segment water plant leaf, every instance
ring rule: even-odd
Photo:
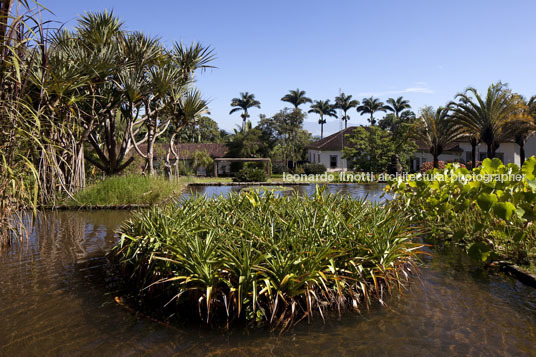
[[[488,258],[489,258],[492,251],[490,247],[486,244],[482,242],[476,242],[471,245],[468,250],[468,255],[473,259],[477,261],[484,262],[486,262]]]
[[[523,165],[521,170],[523,174],[524,174],[526,179],[530,180],[534,180],[536,177],[536,157],[533,156],[527,159],[526,159]]]
[[[494,194],[485,193],[481,193],[477,198],[477,203],[480,208],[484,211],[489,211],[490,209],[498,200],[497,196]]]
[[[512,203],[508,202],[499,202],[493,205],[493,211],[495,215],[504,220],[508,221],[516,210],[516,208]]]
[[[492,173],[496,171],[497,171],[497,169],[503,165],[501,160],[497,158],[491,159],[487,158],[482,162],[482,166],[488,173]]]

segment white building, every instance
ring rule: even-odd
[[[320,163],[324,165],[328,171],[344,171],[349,170],[347,160],[343,158],[342,150],[348,143],[347,134],[351,134],[357,127],[353,126],[328,136],[309,145],[308,150],[308,160],[312,163]],[[458,142],[447,147],[439,157],[439,161],[452,161],[465,163],[472,160],[472,149],[469,142]],[[496,157],[502,160],[504,164],[513,163],[520,165],[521,161],[520,154],[520,146],[513,142],[502,142],[496,152]],[[413,171],[418,171],[423,162],[433,162],[433,156],[429,153],[429,149],[420,145],[413,158],[412,167]],[[532,135],[527,141],[525,145],[525,157],[536,156],[536,135]],[[481,161],[485,159],[487,155],[487,145],[483,143],[477,144],[477,160]]]
[[[470,142],[459,142],[450,146],[438,157],[439,161],[452,161],[466,163],[472,160],[472,148]],[[521,162],[520,151],[520,146],[513,142],[502,142],[496,152],[496,157],[502,160],[504,164],[514,163],[520,166]],[[415,153],[412,167],[414,171],[418,171],[423,162],[433,162],[433,157],[427,148],[420,146],[417,152]],[[536,155],[536,136],[531,136],[527,141],[525,148],[525,155],[528,157]],[[478,161],[484,160],[487,156],[487,145],[484,143],[479,143],[476,148],[476,156]]]
[[[348,140],[345,136],[352,133],[352,131],[358,127],[353,126],[333,134],[315,142],[309,145],[308,150],[308,160],[312,163],[320,163],[324,165],[329,172],[336,171],[344,171],[349,170],[347,160],[343,158],[342,149],[348,144]]]

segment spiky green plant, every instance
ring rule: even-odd
[[[306,318],[311,319],[317,315],[323,319],[327,312],[369,306],[375,299],[383,303],[386,294],[402,288],[409,272],[413,271],[416,256],[420,246],[412,241],[417,232],[401,215],[383,206],[338,195],[324,194],[321,188],[311,197],[294,196],[278,197],[272,192],[261,193],[253,191],[210,199],[203,196],[186,198],[177,203],[138,212],[120,228],[121,240],[115,250],[125,271],[137,282],[137,294],[148,305],[157,296],[168,298],[167,310],[169,314],[177,314],[181,319],[191,311],[198,311],[198,318],[207,323],[216,325],[242,321],[256,324],[268,324],[274,328],[286,328]]]

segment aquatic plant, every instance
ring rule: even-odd
[[[394,194],[395,198],[391,205],[407,214],[410,218],[423,226],[429,233],[433,240],[452,243],[465,247],[470,255],[477,260],[488,263],[501,258],[507,258],[522,264],[534,264],[536,253],[536,229],[534,223],[536,216],[536,157],[528,158],[520,169],[516,164],[505,165],[498,159],[485,159],[480,166],[471,171],[456,164],[447,164],[444,169],[435,169],[427,172],[426,177],[422,174],[416,174],[414,178],[399,178],[385,189]]]
[[[421,245],[412,241],[417,232],[402,215],[383,206],[343,196],[327,194],[318,188],[313,197],[301,196],[279,197],[272,192],[255,192],[234,193],[212,199],[203,196],[183,198],[179,202],[138,212],[120,227],[121,239],[115,250],[120,263],[136,287],[136,295],[145,305],[158,300],[157,296],[168,298],[167,312],[184,316],[196,310],[198,318],[208,324],[219,325],[240,321],[255,324],[268,324],[274,328],[286,328],[304,319],[312,319],[315,315],[324,319],[327,311],[358,310],[364,305],[368,308],[375,299],[383,303],[386,295],[402,289],[410,273],[415,271],[415,259]]]

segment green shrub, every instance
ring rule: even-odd
[[[194,170],[190,164],[185,160],[179,160],[179,175],[186,176],[195,176],[195,174]]]
[[[192,167],[195,171],[197,174],[197,170],[201,168],[202,167],[204,167],[206,171],[207,176],[208,175],[212,172],[214,161],[212,157],[211,157],[206,149],[200,151],[196,151],[194,154],[194,158],[192,163]]]
[[[323,174],[325,171],[326,173],[326,168],[323,164],[317,163],[307,163],[302,166],[303,169],[305,174]]]
[[[329,310],[359,309],[360,304],[370,305],[373,299],[382,301],[387,293],[401,289],[420,246],[411,242],[417,233],[408,220],[396,212],[385,207],[339,195],[325,194],[319,188],[312,197],[298,196],[280,197],[269,191],[262,194],[252,191],[209,199],[204,196],[184,198],[178,202],[138,212],[120,228],[121,240],[115,250],[126,275],[136,288],[136,301],[141,301],[143,306],[158,306],[156,310],[182,321],[187,317],[199,319],[209,324],[227,325],[232,322],[244,321],[284,328],[304,319],[323,316]]]
[[[265,182],[267,179],[267,175],[264,169],[254,168],[248,168],[246,167],[238,172],[233,179],[234,182]]]
[[[285,172],[290,172],[287,165],[284,163],[274,163],[272,166],[272,174],[274,174],[279,175],[284,173]]]
[[[266,163],[261,161],[257,161],[253,162],[247,162],[244,164],[244,168],[251,168],[266,169]]]
[[[521,170],[516,164],[503,165],[499,159],[485,159],[480,166],[471,171],[456,164],[447,164],[444,169],[434,169],[428,172],[428,176],[416,175],[417,180],[403,180],[402,177],[387,187],[387,191],[395,194],[395,199],[391,204],[403,211],[428,230],[432,239],[441,242],[453,243],[465,247],[470,256],[480,261],[489,263],[495,260],[507,258],[521,264],[532,265],[536,262],[536,230],[534,222],[536,218],[536,158],[532,157],[526,160]],[[485,180],[462,180],[468,175]]]
[[[244,162],[238,162],[234,161],[230,163],[230,171],[231,175],[235,174],[244,168]]]

